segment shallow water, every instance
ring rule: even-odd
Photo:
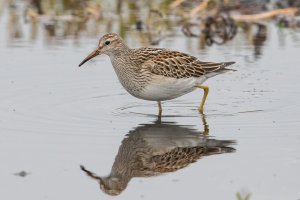
[[[79,169],[81,164],[98,175],[105,176],[109,174],[120,146],[127,134],[134,132],[146,123],[148,132],[154,131],[153,126],[156,120],[157,107],[156,103],[140,100],[128,95],[119,83],[107,56],[101,56],[80,68],[77,67],[83,58],[96,47],[99,37],[108,31],[102,24],[95,34],[92,25],[80,35],[53,37],[47,35],[41,22],[35,25],[20,20],[18,26],[11,22],[11,11],[4,7],[0,19],[0,52],[1,56],[0,75],[0,161],[0,199],[126,199],[200,199],[235,199],[237,193],[244,195],[251,194],[251,199],[299,199],[300,137],[299,133],[300,123],[299,113],[300,109],[299,70],[300,33],[295,30],[278,28],[271,23],[267,25],[267,39],[261,46],[255,47],[248,41],[246,36],[241,30],[233,41],[221,46],[214,45],[204,49],[199,48],[198,38],[186,38],[179,30],[162,40],[157,46],[182,51],[198,57],[203,60],[222,61],[237,61],[234,67],[238,71],[217,76],[205,82],[211,88],[205,107],[205,123],[197,111],[197,107],[202,97],[202,90],[196,91],[175,100],[163,103],[163,111],[162,123],[172,123],[172,128],[166,128],[165,133],[180,131],[184,126],[199,133],[204,132],[204,125],[208,125],[210,138],[218,140],[234,140],[237,144],[230,146],[237,151],[218,155],[204,156],[196,162],[182,169],[161,176],[133,178],[123,192],[117,197],[108,196],[101,191],[97,182],[89,178]],[[125,39],[130,47],[142,46],[138,33],[128,30]],[[23,170],[28,173],[24,178],[14,174]],[[24,5],[17,0],[19,8]],[[14,34],[18,28],[21,34]],[[111,31],[119,31],[115,26]]]

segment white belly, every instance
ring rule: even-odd
[[[137,97],[145,100],[158,101],[163,101],[173,99],[179,97],[192,91],[196,89],[195,86],[197,85],[201,85],[206,79],[206,77],[196,78],[193,77],[189,78],[181,79],[171,78],[159,76],[155,76],[148,86],[145,87],[142,93],[140,93]]]

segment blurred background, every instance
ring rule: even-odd
[[[2,28],[7,30],[6,35],[6,45],[11,46],[16,45],[22,41],[24,44],[31,45],[35,43],[41,43],[45,46],[55,45],[59,46],[71,40],[74,46],[86,45],[88,41],[97,38],[105,33],[112,32],[116,32],[126,40],[130,41],[135,38],[134,45],[138,46],[159,45],[160,42],[181,35],[183,39],[191,37],[199,38],[197,43],[200,50],[208,46],[217,45],[221,45],[234,39],[238,32],[244,37],[244,42],[251,44],[255,47],[255,55],[259,56],[261,48],[267,39],[269,22],[282,29],[287,27],[299,33],[300,23],[298,13],[299,1],[273,1],[269,0],[259,1],[217,0],[193,1],[177,0],[173,1],[169,0],[164,1],[160,0],[154,1],[129,1],[123,0],[109,1],[84,1],[76,0],[70,1],[32,0],[25,1],[5,0],[1,2],[1,12],[2,24],[7,24]]]
[[[195,199],[299,199],[300,136],[299,131],[300,93],[298,81],[300,73],[299,67],[300,37],[300,0],[155,0],[151,1],[117,0],[0,0],[0,149],[0,199],[112,199],[180,199],[184,198]],[[234,153],[206,157],[180,170],[157,177],[149,178],[145,177],[133,178],[119,196],[113,198],[101,191],[97,182],[88,178],[78,165],[83,164],[97,174],[105,176],[109,174],[120,146],[128,133],[141,133],[140,126],[146,126],[149,132],[156,130],[157,103],[136,99],[127,94],[118,81],[107,56],[100,56],[81,68],[77,67],[84,57],[96,48],[100,37],[109,32],[118,33],[131,48],[147,46],[170,49],[185,52],[205,61],[236,61],[235,72],[221,75],[208,80],[205,84],[211,87],[206,104],[205,116],[197,114],[197,106],[202,97],[202,91],[197,91],[163,104],[164,112],[162,123],[170,124],[159,134],[169,134],[182,131],[208,133],[213,139],[236,141]]]

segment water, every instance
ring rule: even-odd
[[[206,103],[204,120],[197,112],[197,107],[202,97],[202,90],[196,91],[175,100],[163,103],[164,113],[161,122],[173,125],[160,133],[180,132],[183,126],[200,134],[208,127],[210,139],[237,141],[230,146],[237,150],[233,153],[205,156],[186,167],[160,176],[133,178],[121,194],[115,197],[104,194],[95,180],[88,178],[79,166],[83,165],[89,170],[101,176],[105,176],[109,174],[122,141],[144,124],[148,127],[147,133],[154,131],[157,109],[156,103],[140,100],[128,95],[119,83],[107,56],[101,56],[80,68],[76,67],[88,53],[96,47],[99,37],[110,30],[118,32],[117,25],[105,28],[107,24],[101,22],[96,29],[92,23],[79,33],[61,34],[57,36],[49,36],[42,23],[26,23],[20,18],[17,26],[11,16],[12,11],[6,6],[2,9],[0,21],[0,50],[1,54],[0,77],[0,166],[0,199],[112,199],[186,199],[235,199],[237,193],[243,196],[250,194],[252,199],[299,199],[300,138],[299,133],[300,90],[298,86],[300,35],[298,30],[277,28],[273,23],[267,24],[267,36],[265,41],[255,47],[241,29],[235,39],[221,46],[214,45],[201,50],[198,38],[190,38],[183,36],[178,27],[157,46],[189,53],[204,60],[223,61],[237,61],[235,67],[238,71],[217,76],[206,81],[211,90]],[[133,29],[125,30],[127,44],[132,47],[143,46],[144,42]],[[20,16],[24,4],[18,1],[16,13]]]

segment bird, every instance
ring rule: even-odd
[[[208,156],[235,152],[235,148],[230,146],[236,144],[236,140],[223,140],[213,139],[205,135],[208,126],[205,125],[204,132],[197,130],[190,126],[179,125],[173,122],[154,122],[156,123],[143,124],[136,127],[127,134],[119,148],[119,149],[109,175],[105,176],[99,176],[87,169],[82,165],[80,166],[81,170],[85,172],[87,176],[91,177],[99,182],[100,188],[106,194],[114,196],[121,194],[127,187],[131,179],[135,177],[151,177],[173,172],[184,168],[204,157]]]
[[[182,52],[170,50],[162,48],[143,47],[139,48],[129,48],[118,34],[114,33],[107,33],[100,38],[97,48],[88,55],[79,65],[79,67],[85,63],[98,55],[105,54],[109,56],[110,60],[120,82],[127,92],[137,98],[152,101],[156,101],[158,105],[158,114],[162,115],[162,107],[161,102],[174,99],[193,91],[197,88],[201,88],[205,91],[198,109],[199,113],[203,113],[205,103],[209,90],[208,86],[202,85],[207,79],[216,75],[231,71],[237,71],[226,67],[236,63],[234,62],[208,62],[202,61],[195,57]]]

